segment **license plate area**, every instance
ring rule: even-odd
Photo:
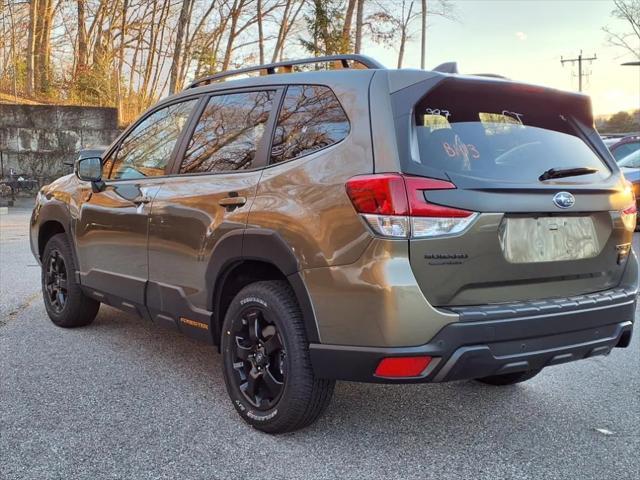
[[[596,257],[601,250],[594,222],[592,216],[544,216],[534,217],[504,216],[499,229],[499,239],[505,259],[511,263],[530,263],[577,260]]]

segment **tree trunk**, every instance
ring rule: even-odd
[[[398,69],[402,68],[406,39],[406,33],[404,27],[402,30],[400,44],[398,56],[397,67]]]
[[[51,33],[54,9],[52,0],[40,0],[39,4],[41,16],[39,20],[40,25],[39,40],[37,47],[37,57],[38,65],[37,72],[38,76],[37,89],[42,92],[48,91],[50,84],[50,49]]]
[[[364,0],[357,0],[356,25],[356,34],[354,50],[356,54],[361,53],[362,35],[363,28],[364,8]]]
[[[349,0],[345,16],[342,33],[342,42],[341,49],[342,53],[349,53],[351,50],[351,35],[352,21],[355,8],[356,4],[356,0]]]
[[[405,18],[404,13],[406,4],[403,0],[402,11],[403,14],[400,27],[401,31],[400,45],[399,49],[397,67],[398,69],[402,68],[403,61],[406,43],[408,32],[409,24],[411,20],[412,16],[412,12],[414,4],[414,0],[411,0],[407,13]]]
[[[78,30],[77,37],[77,52],[76,56],[77,60],[76,65],[76,69],[74,77],[78,78],[78,73],[83,71],[86,67],[88,61],[87,32],[85,22],[86,22],[85,7],[85,0],[77,0],[77,12],[78,16],[77,21],[77,26]]]
[[[257,0],[257,17],[258,33],[259,55],[259,62],[261,66],[265,63],[264,48],[264,36],[263,29],[262,6],[262,0]]]
[[[291,8],[293,0],[287,0],[285,5],[284,10],[277,37],[271,61],[272,63],[277,61],[279,53],[286,37],[287,26],[288,22],[289,12]]]
[[[230,64],[233,49],[233,45],[235,41],[236,35],[236,31],[238,20],[244,6],[244,0],[234,0],[234,3],[230,13],[231,17],[231,21],[225,53],[222,66],[222,71],[227,70]]]
[[[26,92],[29,97],[33,95],[35,86],[34,81],[35,77],[34,73],[35,69],[35,51],[36,29],[36,21],[38,9],[38,0],[32,0],[29,4],[29,25],[27,46],[26,59]]]
[[[177,27],[176,39],[172,59],[170,73],[169,94],[175,93],[177,88],[177,82],[179,74],[182,50],[182,46],[184,38],[184,34],[186,26],[189,21],[188,14],[189,13],[191,4],[193,0],[186,0],[183,1],[180,15]]]
[[[427,26],[427,0],[422,0],[421,19],[421,69],[425,69],[426,55],[426,38],[427,30],[426,32]]]
[[[123,105],[122,100],[122,76],[124,61],[124,49],[126,33],[128,4],[128,0],[123,0],[121,25],[120,32],[120,43],[119,47],[116,80],[116,101],[118,120],[121,125],[123,120],[122,113],[123,115],[122,109]]]

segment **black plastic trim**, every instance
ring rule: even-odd
[[[295,293],[302,311],[308,342],[319,342],[318,330],[311,300],[299,272],[300,268],[298,261],[290,247],[278,233],[272,230],[257,228],[249,228],[245,230],[235,230],[227,234],[218,241],[211,256],[211,260],[206,273],[206,284],[212,286],[209,297],[211,302],[206,309],[213,312],[210,329],[214,344],[218,343],[223,320],[217,309],[220,304],[220,296],[223,286],[229,275],[233,275],[233,266],[247,260],[255,260],[273,265],[286,277]]]
[[[505,316],[485,321],[451,323],[445,327],[427,344],[407,347],[364,347],[311,343],[310,354],[315,374],[322,378],[379,383],[409,383],[438,382],[476,378],[505,373],[531,370],[601,354],[607,354],[612,348],[628,346],[632,331],[637,297],[633,294],[613,304],[566,312],[516,317]],[[379,361],[386,357],[428,355],[439,359],[439,364],[421,377],[395,379],[375,377],[374,373]]]
[[[568,297],[499,304],[472,306],[448,307],[448,310],[458,314],[461,322],[499,319],[505,317],[516,318],[547,313],[559,313],[595,307],[600,307],[614,304],[626,299],[632,299],[636,293],[633,288],[616,288],[604,291]]]

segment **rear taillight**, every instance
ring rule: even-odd
[[[393,238],[422,238],[459,233],[469,226],[477,216],[475,212],[429,203],[425,198],[424,191],[433,190],[456,189],[452,183],[440,180],[396,174],[376,174],[353,177],[347,181],[346,190],[357,212],[361,214],[376,234]]]
[[[630,182],[626,180],[626,187],[625,191],[632,197],[632,203],[626,208],[620,212],[622,220],[626,230],[632,232],[636,229],[637,216],[637,212],[636,199],[634,189],[634,185]]]

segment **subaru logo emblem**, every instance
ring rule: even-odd
[[[571,193],[567,192],[559,192],[553,196],[553,201],[556,206],[560,208],[565,209],[573,207],[575,203],[575,198]]]

